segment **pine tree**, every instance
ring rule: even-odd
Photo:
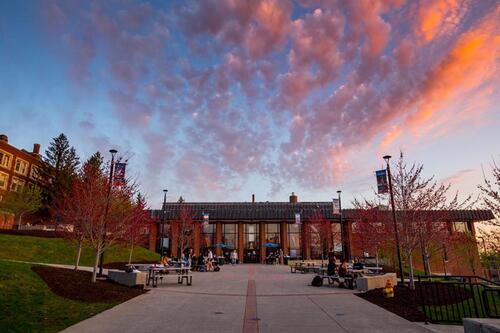
[[[46,157],[45,161],[47,166],[43,170],[46,177],[52,179],[44,193],[44,203],[47,209],[51,210],[53,202],[56,197],[61,196],[68,191],[69,191],[72,181],[76,175],[79,164],[79,158],[74,147],[70,146],[68,139],[62,132],[61,134],[53,139],[45,153]]]

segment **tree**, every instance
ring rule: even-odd
[[[356,209],[355,223],[353,221],[353,228],[352,243],[357,247],[361,249],[363,253],[375,253],[377,268],[379,264],[379,252],[389,244],[394,244],[394,232],[393,227],[391,224],[389,211],[380,207],[382,207],[379,203],[371,202],[366,200],[362,201],[355,199],[353,204]]]
[[[171,221],[170,228],[170,236],[172,240],[177,242],[177,245],[180,250],[180,257],[188,247],[192,245],[194,233],[195,223],[187,205],[182,201],[180,206],[179,213],[177,218]]]
[[[482,195],[483,205],[486,208],[492,210],[497,219],[490,222],[494,227],[500,227],[500,168],[494,159],[491,165],[491,171],[493,177],[489,178],[485,175],[483,176],[484,184],[478,186]]]
[[[74,270],[78,270],[82,250],[85,239],[85,235],[83,232],[83,225],[84,219],[75,218],[75,216],[71,216],[73,212],[67,211],[67,207],[65,207],[68,201],[74,196],[73,190],[74,186],[72,186],[55,199],[52,210],[56,218],[57,223],[59,224],[56,230],[62,230],[61,235],[66,238],[77,241],[77,249]],[[81,172],[82,181],[92,181],[91,177],[97,174],[99,178],[104,177],[103,164],[103,158],[99,151],[91,156],[84,164],[82,170],[87,169],[87,172]],[[71,223],[72,231],[68,233],[64,223]]]
[[[51,179],[44,194],[44,202],[48,209],[53,211],[53,204],[55,199],[65,194],[71,188],[73,179],[75,178],[80,163],[74,147],[70,146],[68,139],[62,132],[61,134],[53,139],[45,153],[46,156],[44,169],[42,169],[43,177]]]
[[[12,213],[16,216],[17,220],[17,224],[19,227],[22,223],[22,219],[24,215],[33,213],[37,211],[41,206],[41,189],[37,186],[23,186],[20,191],[8,191],[4,198],[0,203],[0,207],[7,211]]]
[[[146,209],[146,202],[144,197],[139,192],[133,207],[135,218],[131,219],[131,224],[129,228],[129,232],[125,236],[127,237],[123,240],[130,246],[129,258],[128,263],[130,264],[132,260],[134,245],[138,243],[144,236],[144,231],[153,221],[149,213]]]
[[[429,262],[432,255],[442,248],[442,244],[446,242],[449,234],[446,222],[448,218],[446,211],[463,208],[470,203],[470,196],[460,203],[458,199],[458,193],[449,201],[448,196],[451,184],[438,184],[433,177],[425,178],[423,174],[423,165],[415,164],[408,166],[404,160],[402,152],[392,175],[394,199],[397,213],[397,220],[403,254],[408,265],[410,277],[410,288],[414,289],[414,274],[413,255],[416,249],[420,248],[423,258],[426,275],[431,275]]]
[[[137,217],[137,211],[133,204],[133,188],[127,184],[119,187],[111,187],[108,181],[106,168],[98,168],[98,163],[89,162],[84,164],[77,177],[74,178],[71,184],[71,191],[64,192],[58,205],[57,215],[62,222],[74,225],[82,235],[82,240],[89,244],[94,250],[95,254],[92,282],[96,281],[97,268],[101,253],[117,242],[124,239],[133,227],[133,222]]]
[[[321,254],[321,258],[323,264],[324,256],[327,249],[329,241],[330,241],[331,225],[330,221],[325,218],[319,211],[315,211],[308,219],[308,223],[306,225],[306,237],[310,237],[311,241],[311,244],[318,244]]]

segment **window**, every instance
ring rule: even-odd
[[[15,172],[23,175],[27,175],[28,171],[28,167],[29,163],[28,162],[18,158],[16,158],[15,168]]]
[[[334,252],[339,253],[343,252],[342,251],[342,246],[341,241],[342,243],[341,236],[342,236],[341,231],[341,227],[340,223],[332,223],[331,225],[331,229],[332,243],[334,248]]]
[[[1,172],[0,173],[0,189],[6,190],[7,188],[7,187],[9,176],[8,174]]]
[[[40,178],[41,172],[39,167],[35,165],[32,165],[31,170],[31,172],[30,177],[35,180],[39,180]]]
[[[237,249],[238,247],[238,241],[237,224],[224,224],[222,225],[223,229],[223,243],[228,246],[228,249]]]
[[[10,168],[11,163],[12,159],[12,155],[2,150],[0,150],[0,166],[2,166],[6,168]]]
[[[268,223],[264,226],[266,226],[266,243],[270,243],[279,244],[280,242],[280,224],[276,223]]]
[[[289,224],[288,227],[289,245],[290,257],[294,258],[301,257],[302,253],[301,252],[301,240],[300,236],[301,232],[301,225],[299,224]]]
[[[258,250],[259,248],[258,240],[259,232],[259,224],[245,224],[244,226],[245,236],[244,238],[245,242],[244,247],[245,245],[245,249],[252,250]]]
[[[201,246],[202,250],[208,249],[209,248],[213,248],[214,244],[215,224],[211,223],[210,224],[203,226],[202,233],[202,242]]]
[[[452,224],[454,232],[469,232],[469,228],[468,227],[467,222],[453,222]]]
[[[24,181],[16,177],[13,177],[10,190],[13,191],[17,192],[21,191],[23,186],[24,186]]]

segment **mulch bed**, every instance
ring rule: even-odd
[[[104,268],[111,269],[125,270],[126,266],[129,263],[127,262],[112,262],[110,263],[104,263],[103,266]],[[154,260],[156,261],[144,261],[134,262],[131,264],[158,264],[159,262],[159,260]]]
[[[417,283],[416,290],[411,290],[406,287],[396,286],[394,289],[395,298],[385,298],[382,292],[382,288],[371,290],[365,293],[355,294],[358,296],[385,309],[410,321],[425,321],[425,315],[417,308],[421,305],[419,285]],[[432,287],[432,290],[424,286],[423,291],[425,292],[426,302],[427,305],[438,305],[453,304],[467,298],[472,296],[470,292],[457,286],[446,286],[446,288]],[[449,288],[456,288],[455,293]]]
[[[47,266],[32,266],[32,270],[38,274],[46,283],[52,292],[58,295],[69,299],[87,302],[97,302],[108,303],[123,302],[147,292],[144,290],[123,286],[110,281],[103,281],[99,280],[94,283],[91,282],[92,273],[85,271],[76,271],[71,269],[59,268]]]

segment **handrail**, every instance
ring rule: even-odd
[[[467,278],[481,280],[486,282],[500,287],[500,283],[475,275],[420,275],[419,277],[423,279],[442,278]]]

